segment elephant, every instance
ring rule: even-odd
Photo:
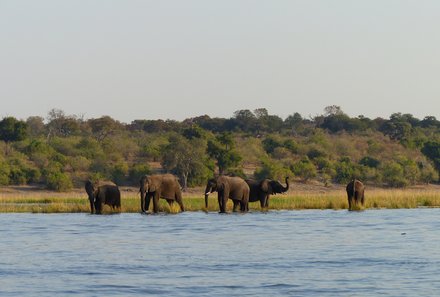
[[[97,183],[97,185],[93,185],[92,181],[88,180],[85,184],[85,189],[88,195],[90,203],[91,213],[102,214],[102,205],[106,204],[112,207],[113,209],[121,207],[121,197],[120,192],[118,186],[112,183]]]
[[[219,213],[226,213],[226,206],[228,198],[232,199],[234,203],[233,211],[235,211],[236,205],[240,204],[240,210],[244,212],[248,211],[248,207],[249,197],[250,190],[248,185],[242,178],[238,177],[233,177],[221,175],[215,178],[208,180],[207,185],[205,191],[205,207],[208,208],[208,195],[212,192],[218,192]]]
[[[145,175],[140,178],[140,189],[141,207],[141,211],[144,213],[148,211],[151,198],[153,198],[153,212],[156,213],[159,211],[159,199],[161,198],[166,199],[168,203],[171,207],[175,200],[178,203],[182,212],[185,211],[182,199],[181,187],[177,179],[177,177],[171,174],[156,174],[154,175]]]
[[[268,179],[264,179],[260,181],[252,180],[254,179],[247,179],[245,180],[248,185],[250,189],[249,202],[253,202],[260,201],[261,208],[269,208],[269,199],[271,194],[283,193],[289,190],[289,177],[285,177],[286,187],[285,187],[278,181]]]
[[[348,183],[346,187],[346,190],[348,198],[348,205],[349,203],[348,209],[353,211],[352,207],[356,204],[360,202],[363,207],[364,203],[364,192],[365,188],[362,182],[356,179],[354,179]]]

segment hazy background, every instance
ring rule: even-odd
[[[82,115],[88,118],[109,115],[126,123],[136,119],[183,119],[199,115],[229,117],[237,110],[263,107],[284,118],[296,111],[305,116],[321,114],[326,105],[339,105],[349,116],[388,117],[395,112],[410,113],[420,118],[430,114],[440,119],[440,1],[382,1],[325,0],[283,1],[229,0],[123,1],[100,0],[44,1],[0,0],[0,117],[7,116],[25,118],[31,115],[46,116],[50,108],[59,108],[70,114]]]

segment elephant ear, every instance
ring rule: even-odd
[[[92,182],[91,180],[87,180],[85,184],[85,189],[88,195],[94,195],[95,191],[95,187]]]
[[[260,187],[263,192],[271,194],[272,192],[272,188],[268,179],[266,179],[261,182]]]
[[[150,192],[154,192],[159,188],[159,184],[157,180],[153,180],[149,178],[147,179],[148,187],[148,191]]]

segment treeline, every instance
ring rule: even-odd
[[[276,115],[270,115],[266,109],[236,111],[231,118],[212,118],[206,115],[180,121],[166,120],[135,120],[128,124],[120,122],[108,116],[88,120],[76,115],[67,115],[61,110],[51,110],[45,118],[34,116],[21,120],[11,117],[4,117],[0,122],[0,185],[44,184],[49,189],[62,191],[81,186],[87,178],[112,180],[121,185],[136,185],[141,174],[167,172],[176,173],[184,187],[203,185],[215,172],[250,177],[280,179],[287,175],[303,181],[314,180],[325,184],[344,183],[355,176],[366,182],[385,186],[402,187],[419,183],[437,182],[440,168],[440,121],[430,115],[420,120],[409,114],[394,113],[389,119],[370,119],[363,116],[349,117],[337,106],[325,107],[324,114],[305,119],[297,112],[283,119]]]

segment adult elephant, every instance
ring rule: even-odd
[[[171,174],[157,174],[155,175],[145,175],[140,178],[140,187],[141,209],[142,212],[146,212],[148,211],[151,198],[153,198],[153,212],[156,213],[159,211],[159,199],[161,198],[166,199],[168,203],[171,207],[175,200],[179,204],[181,211],[184,211],[184,207],[182,199],[181,187],[177,179],[178,178]]]
[[[235,211],[235,206],[240,204],[240,210],[244,212],[248,210],[249,195],[250,191],[248,184],[240,177],[236,177],[224,176],[222,175],[215,178],[208,180],[207,185],[205,191],[205,207],[208,208],[208,195],[212,192],[218,192],[218,197],[219,209],[220,213],[226,213],[226,205],[229,197],[234,201],[234,206],[233,211]]]
[[[289,177],[286,177],[285,180],[286,185],[285,187],[278,181],[273,180],[269,179],[265,179],[258,181],[251,179],[247,179],[245,180],[248,185],[250,189],[249,202],[253,202],[260,201],[261,208],[269,208],[269,199],[271,194],[283,193],[289,190]]]
[[[99,182],[96,186],[89,179],[85,184],[85,189],[88,195],[90,203],[91,213],[102,214],[102,208],[104,203],[110,206],[114,209],[116,208],[120,208],[121,204],[121,198],[119,189],[117,185],[110,183],[103,184]]]
[[[346,187],[346,190],[348,198],[348,204],[349,204],[348,208],[349,210],[353,210],[353,206],[359,203],[359,201],[363,207],[364,203],[364,192],[365,188],[362,182],[356,179],[354,179],[348,183]]]

